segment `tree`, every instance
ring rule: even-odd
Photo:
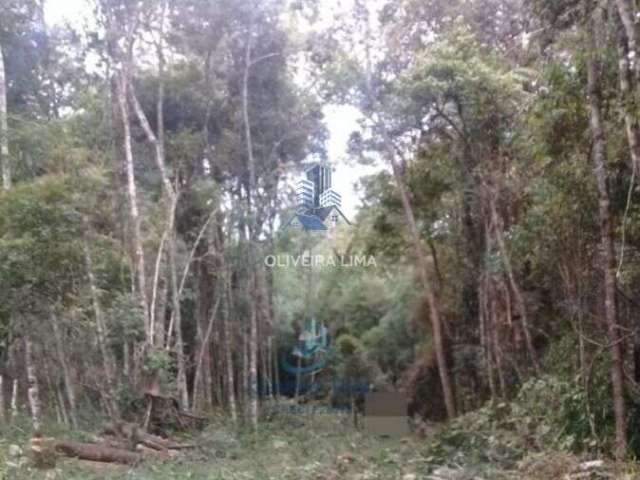
[[[600,82],[601,58],[599,47],[603,38],[604,16],[604,7],[597,3],[588,21],[588,36],[587,69],[590,124],[593,146],[592,156],[598,189],[601,244],[601,266],[604,282],[604,313],[607,327],[611,364],[611,377],[615,418],[616,445],[615,454],[620,460],[627,455],[625,401],[622,347],[620,337],[620,328],[617,311],[616,262],[613,237],[613,230],[606,161],[606,142],[601,111],[602,87]]]

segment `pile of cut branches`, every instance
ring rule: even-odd
[[[164,460],[180,455],[181,450],[194,449],[197,445],[177,442],[169,438],[165,438],[145,432],[142,428],[135,424],[123,422],[109,422],[104,425],[100,436],[94,437],[92,442],[80,442],[49,437],[35,436],[31,439],[30,450],[35,466],[39,468],[51,468],[55,467],[57,457],[61,456],[75,458],[86,461],[134,465],[146,459],[155,459]]]

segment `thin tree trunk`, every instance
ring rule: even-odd
[[[215,339],[213,319],[220,299],[216,300],[220,284],[219,276],[211,274],[210,266],[218,256],[213,238],[207,238],[207,242],[201,242],[198,252],[199,259],[196,278],[197,299],[195,309],[197,332],[195,343],[195,355],[198,360],[195,372],[193,386],[192,405],[207,408],[211,408],[213,404],[212,394],[213,390],[212,385],[212,355],[211,340]],[[212,305],[212,300],[216,301],[216,306]]]
[[[11,170],[9,154],[9,144],[7,100],[7,87],[4,63],[4,57],[1,43],[0,46],[0,167],[2,179],[2,186],[5,191],[11,189]]]
[[[485,272],[480,276],[478,294],[478,306],[480,325],[480,344],[482,349],[485,362],[487,376],[492,402],[497,398],[490,344],[489,321],[489,317],[487,297],[487,273]]]
[[[10,406],[11,410],[11,415],[12,421],[15,421],[18,415],[18,381],[15,377],[12,382],[12,387],[11,402]]]
[[[258,332],[257,313],[254,307],[251,312],[250,321],[250,335],[249,362],[250,415],[250,419],[254,429],[257,429],[258,423],[258,355]]]
[[[123,373],[126,379],[128,378],[131,372],[131,362],[130,347],[129,342],[125,340],[123,343]]]
[[[242,381],[240,393],[240,396],[242,400],[242,409],[243,419],[247,412],[249,377],[249,357],[248,338],[246,325],[242,324],[241,328],[242,356],[241,375]]]
[[[172,316],[174,319],[175,332],[176,340],[175,347],[177,359],[177,384],[181,406],[187,409],[189,404],[184,353],[184,344],[183,339],[180,303],[178,293],[178,285],[176,271],[176,254],[175,249],[170,246],[170,252],[169,257],[172,295]],[[173,240],[169,243],[175,245],[175,241]]]
[[[0,374],[0,423],[6,423],[5,405],[4,386],[5,386],[4,381],[4,376]]]
[[[640,69],[640,60],[638,56],[639,53],[637,49],[638,43],[638,32],[636,26],[636,12],[630,0],[615,0],[616,6],[628,40],[629,53],[633,63],[633,70],[637,79],[639,77]]]
[[[166,217],[168,236],[169,270],[171,284],[172,316],[176,339],[175,348],[177,360],[177,384],[181,406],[185,408],[189,408],[189,399],[186,376],[186,368],[184,356],[184,344],[182,330],[180,299],[180,291],[177,276],[177,256],[175,222],[175,212],[178,196],[171,183],[165,167],[164,132],[163,125],[158,124],[158,136],[155,135],[142,108],[139,103],[131,85],[129,85],[129,92],[136,115],[146,135],[147,139],[154,147],[156,164],[160,172],[167,201],[167,219]],[[162,107],[163,99],[163,87],[161,87],[158,96],[158,122],[163,121]],[[151,323],[150,328],[152,335],[154,335],[155,325]],[[159,84],[163,85],[162,77]]]
[[[223,269],[226,272],[224,284],[225,291],[223,303],[223,310],[221,315],[222,327],[224,338],[223,345],[226,365],[227,387],[227,397],[229,408],[233,422],[237,422],[237,411],[235,391],[234,372],[232,349],[232,339],[229,331],[228,322],[228,317],[231,305],[231,282],[230,273]]]
[[[506,398],[507,393],[506,382],[504,367],[504,358],[500,343],[500,334],[499,327],[500,325],[497,319],[496,304],[497,303],[496,294],[497,289],[494,283],[490,281],[489,284],[489,329],[491,338],[490,339],[492,350],[495,360],[495,365],[497,371],[501,398]]]
[[[246,144],[249,176],[249,183],[247,194],[247,208],[249,232],[249,255],[250,283],[255,291],[258,285],[255,273],[255,260],[254,243],[257,238],[256,223],[254,218],[252,197],[256,189],[256,175],[250,121],[249,117],[248,94],[250,71],[252,63],[251,56],[252,32],[248,31],[245,52],[245,61],[242,86],[242,110]],[[258,324],[256,299],[254,294],[249,301],[249,363],[248,367],[249,381],[249,404],[250,421],[255,431],[258,427],[258,378],[257,374],[258,348]]]
[[[632,167],[638,175],[640,172],[640,131],[635,113],[637,109],[636,93],[632,85],[635,85],[636,79],[631,73],[629,62],[630,53],[629,42],[622,29],[617,28],[618,52],[618,70],[620,94],[622,103],[626,132],[632,163]],[[636,64],[640,60],[633,58]],[[624,0],[619,0],[619,3]]]
[[[68,425],[69,421],[66,415],[66,412],[63,413],[64,405],[64,401],[63,394],[57,386],[53,386],[55,398],[54,397],[54,402],[56,414],[56,419],[59,424],[63,424]]]
[[[541,376],[541,370],[537,354],[534,347],[527,315],[527,310],[525,302],[519,286],[516,281],[511,262],[502,231],[502,223],[498,215],[495,203],[494,192],[489,192],[489,199],[491,219],[494,229],[496,239],[507,275],[508,280],[515,297],[521,317],[522,329],[524,334],[526,347],[533,364],[536,375]]]
[[[125,158],[125,167],[127,179],[127,190],[129,205],[129,214],[132,226],[132,239],[134,254],[135,275],[137,282],[136,287],[143,313],[146,338],[148,344],[153,345],[153,339],[150,334],[150,318],[146,287],[146,274],[145,261],[141,230],[141,221],[139,212],[132,146],[129,109],[127,104],[128,74],[123,70],[116,81],[117,87],[117,98],[123,125],[123,138]]]
[[[167,237],[169,233],[166,227],[161,237],[156,256],[153,279],[151,290],[150,317],[150,335],[152,336],[154,344],[157,344],[158,334],[156,330],[156,319],[163,314],[158,311],[157,305],[158,303],[158,295],[161,281],[162,261],[164,254],[165,246]],[[159,345],[164,345],[164,339],[163,342]]]
[[[201,346],[198,356],[195,369],[193,393],[192,398],[192,407],[195,411],[198,401],[198,390],[209,388],[212,386],[202,381],[203,361],[205,357],[206,349]],[[209,343],[213,329],[216,316],[220,300],[218,299],[210,315],[210,316],[206,332],[202,336],[202,345],[205,345]],[[210,408],[211,404],[208,405]]]
[[[25,349],[25,366],[27,371],[28,387],[28,397],[33,427],[34,431],[40,431],[42,424],[42,415],[37,373],[37,368],[34,360],[33,351],[33,345],[31,340],[29,337],[25,337],[24,345]]]
[[[274,342],[273,351],[273,360],[272,358],[274,374],[273,376],[274,380],[274,393],[277,400],[280,395],[280,377],[278,357],[278,350],[277,337]]]
[[[48,363],[44,369],[47,381],[47,387],[46,389],[49,395],[49,403],[55,406],[58,423],[62,423],[66,425],[70,425],[69,415],[66,408],[64,392],[60,387],[59,382],[52,377],[50,366]],[[70,424],[76,429],[76,425]]]
[[[159,291],[156,303],[156,310],[154,322],[155,328],[155,346],[164,346],[166,343],[166,312],[169,284],[169,280],[167,277],[167,269],[165,265],[161,270],[159,281]]]
[[[88,245],[86,239],[83,245],[87,275],[96,325],[96,331],[97,341],[101,356],[106,378],[106,384],[108,411],[109,415],[115,418],[119,418],[120,413],[115,398],[115,391],[117,382],[116,373],[116,365],[115,360],[107,345],[107,329],[105,324],[99,297],[98,289],[93,271],[93,263]],[[127,342],[125,341],[124,345],[125,353],[125,375],[128,375],[129,366]]]
[[[616,265],[613,238],[613,231],[606,164],[606,148],[601,109],[601,85],[600,80],[601,60],[599,46],[602,44],[603,10],[599,4],[595,10],[589,26],[589,50],[587,54],[588,100],[592,141],[592,156],[598,189],[601,245],[601,264],[604,280],[604,306],[611,360],[610,372],[612,385],[615,422],[615,435],[616,439],[615,452],[618,459],[626,457],[627,448],[626,433],[626,420],[622,349],[616,299]]]
[[[267,341],[264,357],[264,364],[265,376],[267,384],[267,394],[271,400],[274,396],[273,387],[273,378],[274,378],[271,359],[272,357],[272,353],[273,337],[269,334]]]
[[[2,189],[8,191],[11,187],[11,170],[9,154],[8,112],[7,107],[7,87],[5,71],[4,58],[2,44],[0,44],[0,175],[2,179]],[[3,379],[0,374],[0,421],[5,422],[4,405]]]
[[[78,428],[76,398],[70,370],[64,349],[63,341],[58,322],[57,316],[52,312],[50,317],[54,335],[58,360],[62,368],[62,374],[68,401],[69,403],[69,415],[74,428]],[[64,404],[60,407],[64,410]]]

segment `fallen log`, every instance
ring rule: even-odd
[[[60,440],[56,440],[54,444],[54,450],[66,456],[76,458],[98,462],[118,463],[130,465],[137,463],[142,459],[142,455],[129,451],[105,446],[72,441]]]

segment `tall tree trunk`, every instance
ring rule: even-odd
[[[227,383],[227,400],[232,419],[234,423],[237,421],[237,411],[235,390],[234,369],[232,350],[232,341],[234,344],[228,325],[230,308],[232,304],[231,293],[231,276],[227,269],[223,268],[225,274],[225,278],[223,282],[225,291],[223,295],[223,310],[221,314],[222,327],[224,339],[223,344],[225,358]]]
[[[243,321],[240,327],[241,333],[240,338],[242,345],[242,359],[240,369],[241,367],[241,382],[239,394],[242,404],[242,409],[243,421],[247,411],[247,405],[249,397],[249,384],[250,380],[249,373],[249,350],[248,345],[249,341],[247,332],[246,323]]]
[[[177,384],[180,402],[183,408],[188,408],[189,404],[184,351],[184,345],[182,327],[182,321],[180,303],[178,291],[178,284],[176,268],[176,251],[170,247],[169,257],[172,295],[172,315],[174,319],[175,334],[176,336],[175,348],[177,360]],[[175,245],[174,240],[169,243]]]
[[[640,173],[640,128],[636,114],[638,106],[636,87],[637,89],[638,78],[630,68],[630,56],[636,67],[640,59],[636,59],[634,55],[630,55],[630,43],[620,18],[617,18],[618,22],[616,26],[618,49],[618,69],[620,94],[627,138],[631,159],[633,174],[630,182],[635,183],[635,179]],[[640,381],[640,323],[637,319],[633,327],[635,331],[633,338],[634,376],[634,380],[638,385]],[[632,190],[635,185],[629,186]],[[621,266],[622,256],[619,261]]]
[[[396,186],[400,196],[407,226],[412,243],[417,262],[419,276],[425,290],[426,297],[430,312],[430,318],[434,344],[440,379],[445,405],[449,419],[453,419],[456,415],[455,399],[447,359],[439,302],[430,279],[427,259],[416,223],[415,218],[404,178],[396,157],[395,148],[384,125],[377,124],[381,131],[385,149],[385,157],[391,166]]]
[[[626,133],[633,167],[637,175],[640,175],[640,131],[637,118],[635,116],[637,109],[636,91],[634,87],[636,83],[636,78],[631,72],[629,63],[630,53],[629,40],[621,26],[618,25],[617,32],[618,54],[618,70],[620,94],[622,104]],[[639,59],[632,57],[638,64]]]
[[[0,175],[2,179],[2,189],[8,191],[11,187],[11,171],[9,153],[9,145],[7,96],[7,87],[5,71],[4,58],[2,45],[0,42]],[[3,378],[0,374],[0,421],[5,421],[4,408]]]
[[[78,424],[77,419],[77,412],[75,392],[70,369],[67,360],[62,337],[58,323],[58,318],[53,311],[50,316],[56,347],[56,351],[61,367],[63,379],[69,405],[69,414],[73,427],[77,428]],[[61,406],[64,414],[64,402]]]
[[[219,276],[212,274],[210,266],[212,264],[211,255],[218,256],[212,239],[207,237],[207,241],[200,242],[197,251],[198,256],[196,278],[196,288],[197,294],[195,314],[198,333],[195,348],[196,354],[199,359],[194,378],[192,403],[203,407],[212,408],[212,394],[211,343],[213,323],[212,313],[214,308],[212,304],[217,296],[220,285]]]
[[[172,306],[174,315],[179,314],[179,297],[177,277],[175,220],[175,212],[177,205],[178,196],[172,184],[165,166],[164,126],[159,124],[157,137],[153,131],[147,117],[139,103],[132,84],[128,83],[128,89],[129,95],[137,118],[144,131],[148,141],[154,148],[155,152],[155,161],[161,176],[165,196],[166,208],[166,223],[167,241],[169,257],[169,267],[172,285]],[[160,87],[158,97],[158,122],[163,121],[162,107],[163,103],[162,96],[163,88]],[[150,326],[151,333],[155,336],[155,326],[152,322]],[[163,85],[163,79],[161,78],[160,84]],[[175,277],[175,289],[173,283]]]
[[[257,309],[255,307],[251,309],[250,316],[250,327],[249,350],[249,389],[250,401],[249,408],[250,420],[254,429],[258,428],[258,320]],[[255,273],[251,272],[252,283],[256,288]]]
[[[156,164],[160,172],[167,203],[166,219],[168,236],[169,270],[171,285],[172,315],[176,338],[175,348],[177,360],[177,384],[181,406],[185,408],[189,408],[189,399],[186,376],[186,367],[184,355],[184,347],[180,301],[180,291],[178,282],[176,237],[175,224],[175,214],[178,196],[173,187],[165,167],[164,125],[159,123],[157,137],[154,133],[143,110],[136,97],[133,87],[130,83],[128,89],[135,113],[146,135],[148,141],[154,146]],[[162,74],[160,81],[160,86],[158,94],[158,122],[163,122],[163,106],[164,79]],[[162,67],[164,63],[163,57],[160,53],[161,75],[163,72]],[[153,336],[155,336],[155,326],[154,324],[149,326]]]
[[[128,75],[126,71],[122,69],[117,80],[117,99],[123,126],[123,137],[127,183],[127,189],[130,217],[136,281],[136,287],[143,313],[146,338],[148,345],[153,345],[150,329],[149,305],[147,296],[145,258],[141,230],[141,220],[138,205],[138,200],[132,146],[129,109],[127,103]]]
[[[616,266],[608,182],[608,176],[606,168],[606,148],[601,109],[602,93],[600,80],[601,62],[601,53],[598,47],[603,44],[603,8],[599,4],[593,13],[589,26],[589,49],[587,53],[588,99],[594,171],[598,189],[601,244],[601,266],[604,278],[604,307],[611,360],[611,377],[615,420],[616,458],[623,459],[626,455],[627,448],[626,435],[626,420],[622,349],[616,299]]]
[[[6,423],[5,404],[4,388],[5,386],[4,381],[4,377],[1,373],[0,376],[0,423]]]
[[[7,87],[2,46],[0,43],[0,166],[2,181],[2,186],[5,191],[11,189],[11,170],[9,154],[9,144],[7,99]]]
[[[242,85],[242,112],[246,144],[249,180],[247,191],[247,209],[249,233],[249,263],[250,279],[249,284],[255,293],[257,289],[257,279],[255,273],[256,264],[255,247],[254,243],[257,239],[256,224],[253,209],[253,196],[256,190],[256,171],[252,140],[251,124],[250,124],[248,99],[250,71],[252,64],[252,33],[250,29],[247,36],[245,52],[245,60]],[[249,381],[249,404],[250,421],[255,431],[258,426],[258,383],[257,368],[258,356],[258,320],[256,300],[256,295],[249,295],[249,363],[248,367]]]
[[[374,114],[370,114],[371,118],[383,143],[383,156],[391,167],[397,190],[400,196],[407,228],[417,262],[417,269],[425,294],[429,309],[429,314],[441,386],[448,418],[453,419],[456,415],[456,404],[447,357],[439,301],[430,278],[427,257],[422,243],[402,170],[398,160],[394,143],[383,120],[376,119]],[[366,61],[365,70],[366,74],[365,79],[364,92],[370,106],[375,107],[377,100],[372,84],[372,76],[373,72],[370,43],[365,43],[365,50]],[[367,42],[371,39],[371,30],[369,22],[369,16],[367,15],[365,35]]]
[[[24,340],[25,354],[25,365],[27,373],[28,385],[28,397],[31,414],[33,429],[36,431],[40,431],[42,424],[42,415],[40,398],[37,374],[37,367],[34,361],[32,340],[27,335]]]
[[[457,333],[468,339],[468,341],[473,341],[473,334],[479,313],[478,292],[480,288],[479,273],[482,269],[482,231],[478,226],[473,214],[473,206],[477,204],[476,191],[477,182],[474,173],[476,162],[468,139],[464,133],[464,126],[460,138],[464,145],[462,157],[462,184],[461,201],[462,207],[461,218],[463,242],[464,268],[461,292],[462,308],[462,323]],[[438,272],[436,255],[432,254],[437,273]],[[462,107],[458,104],[458,110],[462,118]],[[429,246],[432,247],[433,243],[429,241]]]
[[[480,327],[480,344],[483,354],[488,382],[491,396],[491,401],[495,402],[497,395],[491,350],[489,324],[488,291],[487,293],[488,273],[484,272],[480,277],[480,282],[478,292],[478,300]]]

